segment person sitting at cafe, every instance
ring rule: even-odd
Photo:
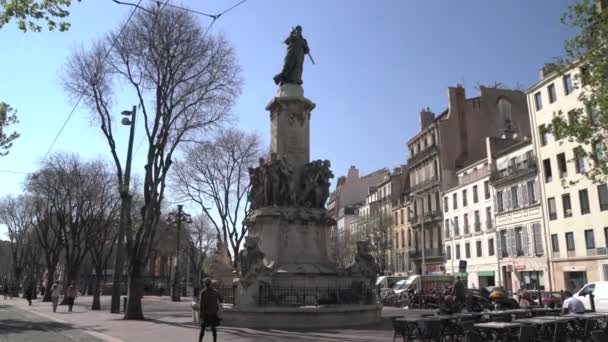
[[[575,314],[582,314],[586,311],[584,305],[581,300],[573,297],[571,291],[566,291],[562,293],[563,300],[561,315],[574,313]]]

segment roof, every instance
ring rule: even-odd
[[[497,148],[495,154],[495,158],[502,156],[523,147],[531,144],[532,142],[530,138],[525,136],[518,140],[507,140],[511,143],[503,145],[501,149]]]

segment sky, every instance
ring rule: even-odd
[[[330,159],[335,176],[344,175],[350,165],[356,165],[362,174],[384,167],[392,168],[405,163],[407,158],[406,141],[419,130],[419,111],[427,106],[437,114],[447,107],[447,87],[463,84],[469,97],[478,96],[477,85],[499,82],[511,86],[528,87],[538,80],[538,71],[543,64],[563,55],[563,42],[575,32],[560,23],[560,17],[572,0],[460,0],[456,1],[442,0],[249,0],[222,16],[213,26],[210,34],[223,34],[233,47],[242,70],[243,83],[242,94],[233,110],[236,119],[232,124],[251,132],[258,132],[269,143],[270,128],[269,115],[264,108],[277,91],[271,77],[280,71],[285,53],[284,40],[294,25],[301,25],[316,64],[305,61],[303,77],[305,96],[317,104],[311,116],[311,159]],[[69,19],[72,25],[68,32],[22,33],[12,23],[0,29],[3,51],[0,57],[0,99],[18,110],[19,124],[13,126],[21,135],[7,157],[0,157],[0,196],[21,194],[26,173],[35,172],[74,105],[61,85],[60,76],[70,52],[77,47],[86,47],[109,31],[115,30],[128,16],[133,7],[119,5],[109,0],[84,0],[73,5]],[[94,126],[91,113],[83,106],[78,106],[50,152],[75,152],[86,158],[110,158],[109,150],[98,127]],[[236,0],[180,1],[170,0],[171,4],[180,5],[206,13],[219,13],[240,1]],[[136,134],[133,173],[143,173],[145,147],[141,145],[143,134]],[[115,99],[113,108],[118,113],[137,103],[127,92]],[[118,136],[119,153],[125,157],[128,131],[120,126]],[[205,28],[210,22],[209,18],[197,15],[200,25]],[[6,238],[4,227],[0,226],[0,239]],[[143,4],[153,4],[152,0],[143,0]]]

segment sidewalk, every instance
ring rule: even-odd
[[[122,319],[122,314],[112,314],[107,311],[90,311],[90,297],[82,297],[77,300],[73,313],[67,313],[67,306],[59,306],[57,313],[52,313],[51,303],[43,303],[39,300],[34,301],[31,307],[27,306],[27,301],[14,299],[6,303],[53,320],[72,324],[77,327],[91,332],[94,336],[109,342],[175,342],[198,341],[199,328],[192,323],[189,306],[189,300],[177,303],[171,302],[163,298],[145,297],[143,301],[145,321],[126,321]],[[242,328],[218,327],[218,340],[230,342],[240,341],[244,342],[263,341],[276,342],[283,341],[296,342],[307,341],[340,342],[348,341],[357,342],[378,341],[376,342],[392,341],[393,333],[389,319],[384,319],[382,323],[371,327],[360,327],[356,329],[326,329],[310,331],[258,330]],[[204,341],[213,341],[209,330],[205,335]]]

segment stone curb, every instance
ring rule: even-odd
[[[72,325],[81,330],[85,333],[106,342],[128,342],[123,340],[85,328],[79,326],[75,323],[63,320],[47,314],[34,310],[30,309],[26,306],[22,306],[9,303],[7,304],[17,308],[22,309],[28,312],[39,316],[59,323]]]

